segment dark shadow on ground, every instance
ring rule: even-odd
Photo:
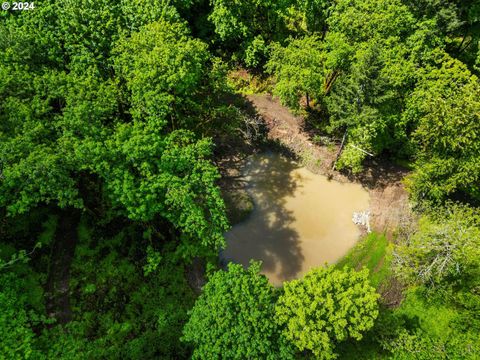
[[[365,187],[369,189],[375,189],[384,188],[394,183],[401,182],[409,172],[409,170],[401,166],[394,163],[390,160],[386,158],[379,157],[373,160],[369,159],[365,160],[363,166],[364,170],[358,174],[354,174],[347,170],[340,173],[344,174],[352,182],[356,181],[361,183]]]
[[[285,209],[285,197],[294,193],[298,187],[291,171],[299,167],[295,162],[283,156],[268,153],[259,157],[254,157],[246,164],[242,175],[245,181],[248,181],[247,189],[253,196],[255,207],[249,219],[238,225],[227,234],[227,247],[221,256],[224,263],[231,261],[247,266],[252,258],[263,262],[262,269],[268,272],[274,273],[276,278],[281,281],[292,279],[300,272],[304,258],[300,245],[299,235],[292,226],[294,219],[293,214]]]
[[[59,221],[54,240],[51,262],[51,266],[49,270],[46,288],[46,309],[48,314],[56,319],[59,324],[64,325],[71,321],[72,317],[72,312],[70,304],[70,269],[73,259],[78,238],[77,228],[80,217],[80,212],[75,209],[68,209],[59,212]]]

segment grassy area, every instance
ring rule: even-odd
[[[389,242],[385,235],[376,233],[370,233],[358,242],[356,246],[350,250],[348,254],[338,261],[336,265],[337,268],[342,268],[346,266],[359,270],[364,267],[368,268],[370,272],[370,278],[372,285],[378,288],[381,283],[389,276],[389,267],[390,259],[388,255],[390,251],[390,247]]]
[[[391,245],[385,235],[373,232],[363,238],[342,258],[337,262],[336,267],[341,268],[347,266],[359,270],[364,267],[368,268],[370,272],[369,275],[371,284],[378,289],[383,283],[387,282],[390,274],[390,263]],[[353,360],[366,359],[370,360],[379,359],[385,359],[389,357],[387,353],[381,350],[376,340],[373,336],[373,333],[369,333],[360,341],[348,341],[339,347],[339,359],[346,360]]]

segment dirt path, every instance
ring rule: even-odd
[[[401,180],[409,173],[400,167],[381,161],[375,161],[365,165],[365,170],[360,174],[355,176],[331,170],[337,153],[339,149],[339,144],[328,147],[315,144],[311,141],[310,136],[304,129],[304,118],[296,116],[269,95],[251,95],[246,97],[260,116],[264,119],[267,126],[269,139],[279,142],[288,148],[298,156],[309,170],[315,173],[322,174],[341,182],[354,182],[359,183],[369,191],[371,199],[370,208],[372,230],[379,232],[386,232],[389,237],[398,226],[408,208],[408,195]]]
[[[52,256],[50,260],[51,264],[47,284],[47,313],[52,317],[56,318],[58,323],[63,325],[72,320],[72,313],[70,305],[69,289],[70,269],[74,254],[77,241],[77,228],[80,216],[78,212],[74,211],[62,211],[59,217],[59,221],[54,240]]]

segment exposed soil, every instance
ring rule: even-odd
[[[331,179],[341,182],[358,183],[368,191],[370,198],[370,226],[373,231],[386,234],[390,241],[395,241],[394,236],[411,214],[408,197],[403,181],[409,171],[382,158],[364,162],[364,172],[355,175],[346,171],[337,171],[332,168],[340,148],[341,139],[329,139],[324,146],[313,140],[316,132],[308,128],[304,117],[296,115],[269,95],[263,94],[254,94],[240,99],[236,97],[229,102],[241,106],[246,113],[253,117],[259,116],[264,124],[263,134],[268,140],[266,150],[260,144],[250,144],[235,136],[228,139],[218,139],[217,155],[216,160],[222,175],[220,186],[224,195],[233,199],[229,207],[233,214],[230,219],[233,226],[245,215],[243,210],[251,207],[246,190],[246,184],[241,170],[244,166],[247,158],[254,153],[270,150],[283,153],[298,160],[313,173],[324,175]],[[403,297],[402,293],[403,285],[392,277],[379,288],[383,304],[389,307],[395,307],[399,305]]]
[[[385,306],[389,308],[394,308],[398,307],[401,303],[404,297],[403,293],[404,285],[395,277],[391,276],[388,280],[382,284],[379,290],[381,297],[381,303]]]
[[[372,230],[386,234],[391,240],[393,231],[399,226],[404,213],[409,210],[408,195],[401,180],[408,174],[407,170],[384,161],[373,161],[365,165],[365,169],[362,173],[355,175],[332,170],[333,165],[341,144],[334,144],[327,146],[317,144],[312,141],[311,136],[305,129],[305,122],[303,117],[294,115],[285,107],[269,95],[250,95],[246,97],[251,105],[264,120],[268,130],[268,138],[285,146],[301,159],[305,166],[312,172],[325,175],[332,179],[342,182],[352,182],[359,183],[368,190],[371,198],[370,209],[370,223]]]

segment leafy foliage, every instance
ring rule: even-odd
[[[331,33],[326,39],[328,45],[330,62],[329,79],[331,90],[325,100],[330,116],[330,130],[348,130],[347,145],[337,166],[350,168],[355,172],[360,171],[362,162],[368,154],[379,155],[388,148],[401,153],[408,130],[399,118],[403,104],[403,98],[405,91],[413,82],[411,69],[415,66],[415,60],[410,53],[408,36],[415,34],[414,17],[400,1],[373,1],[340,1],[329,18]],[[422,43],[417,41],[416,46],[422,47]]]
[[[426,296],[425,289],[419,288],[410,290],[402,304],[399,308],[388,312],[378,321],[375,337],[379,339],[380,346],[389,351],[392,359],[453,359],[457,358],[474,359],[480,355],[480,348],[478,343],[479,319],[475,308],[464,308],[454,301],[450,301],[450,294],[441,293],[436,296]]]
[[[360,340],[363,336],[363,332],[371,328],[378,314],[377,303],[378,296],[368,282],[368,270],[365,269],[359,272],[350,269],[338,270],[331,267],[314,269],[307,273],[303,279],[290,281],[284,284],[283,293],[280,297],[275,307],[277,322],[284,327],[283,334],[289,340],[300,350],[309,350],[319,359],[331,359],[336,357],[334,351],[335,345],[349,338]]]
[[[200,86],[200,82],[206,70],[206,62],[209,56],[205,44],[196,39],[189,38],[186,26],[181,23],[171,23],[164,21],[151,23],[129,37],[120,41],[117,47],[115,60],[118,73],[125,81],[127,90],[131,95],[130,100],[131,108],[130,112],[134,120],[142,120],[153,124],[159,128],[163,127],[162,122],[170,118],[172,128],[178,127],[185,128],[185,124],[175,124],[174,121],[186,121],[185,112],[199,105],[192,104],[192,98]]]
[[[0,116],[2,120],[0,153],[3,180],[0,184],[0,205],[5,206],[12,216],[43,204],[55,204],[62,208],[70,206],[84,209],[86,199],[103,197],[110,200],[101,205],[135,220],[149,221],[160,216],[167,219],[183,234],[184,244],[182,251],[187,258],[196,252],[190,241],[203,243],[200,253],[223,246],[222,232],[227,228],[223,202],[215,183],[219,175],[210,161],[212,146],[209,139],[198,139],[190,129],[195,130],[195,121],[203,121],[201,90],[208,92],[215,85],[207,75],[209,55],[203,42],[189,38],[186,25],[163,20],[161,12],[153,17],[161,18],[126,37],[120,26],[124,20],[120,4],[111,5],[106,0],[99,5],[105,8],[94,10],[90,3],[75,11],[69,3],[60,11],[53,3],[40,12],[21,17],[22,32],[28,33],[48,10],[59,10],[53,19],[60,25],[58,30],[45,29],[27,50],[14,54],[20,40],[15,39],[5,44],[2,53],[7,58],[1,72],[5,85],[0,90],[5,99]],[[29,63],[36,54],[36,44],[44,41],[52,45],[52,51],[58,51],[53,62]],[[94,195],[80,185],[86,182],[96,182]],[[52,37],[52,30],[63,42],[63,48],[59,48]],[[3,24],[5,32],[16,24],[13,20]],[[81,27],[82,32],[74,32],[72,27]]]
[[[184,329],[184,341],[194,343],[193,359],[228,358],[234,359],[257,358],[273,359],[292,358],[292,353],[290,348],[280,336],[279,329],[274,320],[274,302],[275,298],[273,286],[269,284],[267,278],[259,273],[260,263],[252,263],[248,270],[244,270],[241,265],[229,264],[227,271],[218,271],[212,275],[190,313],[190,318]]]
[[[451,282],[462,281],[464,287],[471,281],[475,282],[480,274],[479,250],[480,246],[480,215],[477,210],[464,206],[450,204],[447,208],[434,211],[421,219],[418,230],[414,231],[396,247],[395,255],[396,263],[396,270],[398,275],[411,281],[429,285],[439,285]]]
[[[398,277],[411,286],[402,305],[386,318],[382,327],[385,331],[379,335],[382,346],[392,352],[395,359],[406,359],[413,354],[422,359],[436,358],[441,359],[457,358],[476,359],[480,354],[480,348],[477,341],[480,330],[480,297],[478,293],[480,269],[479,256],[480,226],[478,209],[468,207],[464,205],[448,203],[446,207],[429,209],[420,220],[418,229],[407,231],[405,236],[400,238],[400,243],[395,247],[393,267]]]
[[[45,323],[47,319],[43,316],[44,310],[42,299],[43,293],[38,281],[38,278],[31,270],[28,266],[21,262],[16,262],[10,265],[9,269],[4,268],[0,268],[0,331],[2,334],[2,339],[0,347],[0,358],[5,359],[23,359],[36,358],[42,354],[38,349],[36,336],[34,328]],[[10,247],[0,244],[0,255],[5,256],[14,251]],[[0,263],[4,260],[0,259]]]
[[[417,155],[416,171],[410,179],[410,188],[417,199],[427,198],[436,201],[443,201],[449,196],[461,194],[467,195],[473,199],[480,199],[479,175],[480,171],[480,135],[479,116],[480,104],[479,100],[480,92],[480,86],[478,78],[470,73],[462,63],[444,54],[438,54],[434,66],[427,68],[418,86],[413,93],[408,103],[408,107],[405,115],[410,122],[418,121],[418,125],[412,136],[417,147]]]
[[[242,61],[245,57],[245,51],[247,51],[247,65],[255,66],[259,63],[258,58],[252,58],[252,46],[258,48],[260,39],[268,44],[271,40],[281,39],[287,32],[285,24],[282,18],[285,14],[292,0],[273,1],[274,0],[250,0],[246,1],[230,0],[211,0],[213,8],[209,18],[214,25],[216,33],[221,41],[228,44],[227,46],[234,49],[239,55]]]
[[[275,94],[287,105],[298,110],[300,98],[305,95],[307,97],[318,98],[322,96],[323,74],[323,60],[324,56],[320,44],[319,39],[315,36],[298,39],[292,39],[287,47],[283,47],[278,44],[273,44],[271,57],[267,65],[267,70],[275,75],[276,79]]]
[[[152,265],[148,258],[149,240],[142,239],[140,227],[133,225],[123,227],[121,231],[111,237],[103,226],[92,226],[84,216],[79,227],[79,240],[71,269],[70,291],[72,292],[71,305],[74,310],[73,321],[68,324],[66,332],[58,326],[43,335],[41,339],[41,348],[48,358],[77,359],[85,358],[96,359],[112,359],[120,357],[127,359],[158,358],[166,359],[187,358],[191,349],[179,341],[181,335],[182,323],[187,319],[187,310],[193,305],[194,293],[188,285],[184,276],[184,267],[172,251],[173,245],[168,243],[164,246],[154,245],[162,257],[146,275],[143,267]]]
[[[13,359],[154,359],[205,358],[329,358],[352,353],[357,358],[431,359],[479,358],[480,309],[479,282],[480,215],[474,205],[480,201],[480,83],[480,3],[476,0],[246,0],[37,0],[34,11],[1,11],[0,16],[0,293],[0,358]],[[416,205],[435,204],[424,212],[417,227],[399,233],[394,255],[395,279],[391,279],[388,238],[371,235],[333,268],[311,270],[304,278],[285,283],[283,289],[272,288],[256,263],[245,269],[236,264],[212,274],[198,298],[188,283],[196,264],[215,257],[224,243],[223,233],[228,229],[224,203],[217,185],[220,175],[213,158],[233,136],[254,140],[259,133],[259,122],[234,106],[227,82],[229,66],[242,64],[254,71],[237,70],[242,86],[250,76],[263,79],[262,67],[273,76],[252,91],[270,90],[270,80],[276,80],[274,94],[297,111],[305,98],[311,119],[319,114],[318,127],[336,138],[346,133],[346,144],[337,165],[359,173],[367,154],[414,161],[414,171],[406,181]],[[367,271],[337,270],[347,263],[358,268],[365,264],[372,272],[370,279],[382,295],[390,280],[405,297],[397,309],[377,308],[377,295],[370,285]],[[67,325],[56,324],[55,298],[62,295],[72,319]],[[61,245],[70,246],[73,262],[64,264],[65,277],[60,285],[51,274],[65,255]],[[82,211],[82,222],[64,221],[62,209],[73,212],[73,207]],[[69,288],[59,296],[55,287]],[[452,198],[471,205],[449,203]],[[44,294],[41,286],[55,289]]]

